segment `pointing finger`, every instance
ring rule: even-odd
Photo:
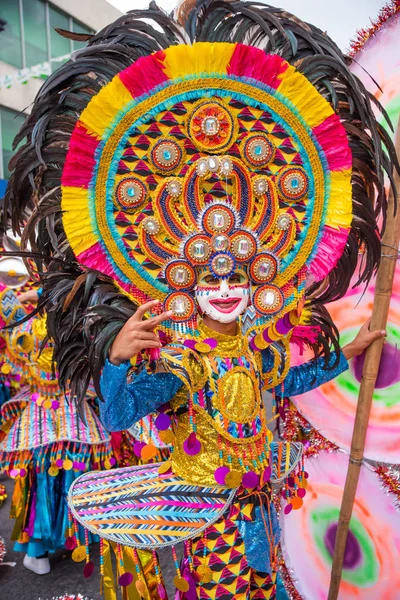
[[[146,303],[138,307],[135,314],[129,319],[135,322],[142,321],[146,313],[146,312],[150,312],[153,308],[159,304],[160,304],[160,300],[154,300]]]
[[[150,330],[154,330],[161,322],[167,320],[173,315],[173,311],[166,311],[161,314],[142,322],[142,325],[141,323],[142,328],[148,331]]]

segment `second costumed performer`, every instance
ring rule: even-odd
[[[280,397],[297,395],[324,383],[347,368],[347,359],[362,352],[381,332],[369,332],[367,324],[352,343],[340,351],[336,331],[322,305],[345,293],[356,266],[358,250],[362,244],[366,257],[360,277],[367,282],[379,260],[379,239],[373,208],[378,191],[377,214],[385,202],[383,171],[391,169],[381,146],[385,134],[373,115],[368,94],[348,69],[339,48],[320,31],[273,7],[208,1],[191,8],[184,4],[174,20],[153,6],[149,11],[132,12],[92,38],[87,48],[48,80],[31,116],[48,113],[42,133],[43,150],[62,187],[46,196],[46,172],[36,179],[35,199],[40,198],[34,218],[54,213],[58,198],[60,215],[56,235],[46,235],[46,219],[32,245],[65,259],[64,265],[49,261],[44,283],[50,329],[62,367],[72,356],[57,351],[64,319],[76,329],[83,322],[94,380],[102,366],[100,349],[109,351],[101,377],[101,418],[108,429],[121,431],[155,410],[158,430],[169,431],[173,446],[170,461],[80,476],[72,485],[68,499],[75,518],[89,530],[122,546],[151,549],[158,574],[156,549],[170,545],[177,572],[174,582],[182,598],[275,598],[279,526],[271,497],[272,483],[281,482],[285,491],[284,512],[301,508],[307,478],[302,462],[302,445],[273,442],[267,426],[261,390],[272,390],[277,405]],[[72,118],[67,105],[69,96],[79,111],[72,134],[67,127],[62,137],[68,150],[65,160],[51,161],[51,149],[64,113]],[[309,364],[290,369],[290,342],[311,343],[318,357]],[[26,185],[18,181],[18,162],[8,200],[26,197]],[[133,578],[121,561],[119,584],[128,590]],[[185,541],[184,566],[178,564],[174,543]],[[72,255],[81,266],[73,283],[72,267],[65,266]],[[147,359],[131,370],[130,359],[141,351]],[[81,309],[92,285],[95,291],[85,317]],[[22,155],[37,151],[27,126],[28,140]],[[77,383],[83,350],[70,382]],[[135,305],[139,307],[124,325],[123,319]],[[138,569],[137,592],[145,589]],[[154,18],[162,29],[152,28],[146,19]],[[112,330],[112,310],[121,324]],[[161,578],[157,594],[166,597]],[[99,336],[89,333],[94,322]]]

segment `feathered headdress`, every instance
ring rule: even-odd
[[[226,277],[240,264],[248,268],[253,290],[253,305],[244,320],[248,332],[259,332],[266,324],[289,328],[286,317],[306,299],[311,308],[309,323],[320,325],[321,333],[315,346],[328,356],[332,342],[337,345],[337,333],[322,304],[344,295],[356,268],[359,248],[365,253],[358,282],[368,282],[378,264],[380,247],[376,218],[385,214],[386,200],[383,175],[391,175],[392,144],[373,114],[372,97],[349,70],[346,59],[334,43],[319,30],[278,9],[254,3],[208,0],[179,6],[175,17],[166,15],[153,2],[147,11],[132,11],[96,35],[44,84],[15,143],[26,140],[14,157],[6,201],[16,229],[29,214],[23,240],[31,243],[32,251],[42,253],[46,271],[43,277],[50,335],[54,336],[61,383],[70,380],[75,395],[82,396],[91,374],[96,381],[113,338],[138,304],[152,298],[162,299],[178,320],[193,318],[192,288],[195,282],[194,270],[205,265],[218,277]]]

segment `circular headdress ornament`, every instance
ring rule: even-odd
[[[331,106],[302,74],[280,57],[246,45],[204,42],[191,45],[176,45],[140,59],[121,72],[88,103],[73,132],[62,178],[62,205],[64,230],[79,263],[109,275],[133,300],[140,303],[153,298],[164,300],[186,315],[191,313],[190,295],[196,268],[208,265],[216,277],[227,277],[239,263],[243,269],[251,262],[250,274],[253,284],[253,298],[265,320],[277,318],[296,306],[304,293],[306,270],[316,281],[325,277],[338,261],[345,246],[352,219],[351,155],[345,130]],[[264,263],[266,255],[271,257],[268,269]],[[78,179],[75,172],[78,162],[81,166]]]

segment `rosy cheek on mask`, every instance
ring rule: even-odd
[[[195,293],[197,302],[201,312],[216,321],[224,323],[229,323],[235,321],[246,309],[249,303],[250,292],[250,288],[248,284],[242,285],[235,284],[229,285],[226,281],[222,280],[219,286],[198,286]]]

